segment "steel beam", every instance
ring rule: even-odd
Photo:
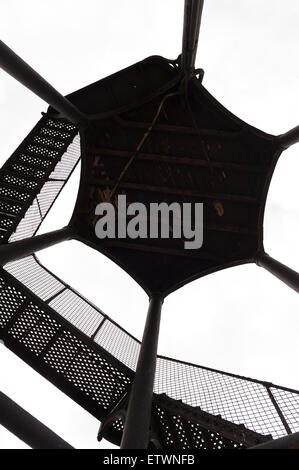
[[[274,440],[272,440],[263,444],[262,444],[249,448],[252,449],[299,449],[299,432]]]
[[[279,144],[284,150],[295,144],[299,142],[299,126],[298,126],[285,133],[280,135],[276,138]]]
[[[58,111],[66,118],[79,127],[86,120],[86,116],[77,109],[69,100],[64,97],[57,91],[42,77],[6,45],[0,40],[0,67],[10,75]]]
[[[65,228],[44,234],[14,242],[0,245],[0,266],[6,265],[5,264],[30,255],[40,250],[44,249],[61,242],[67,240],[71,239],[71,234],[69,228],[65,226]]]
[[[258,204],[258,198],[248,195],[242,195],[236,194],[222,193],[204,192],[195,190],[183,189],[173,187],[152,185],[130,182],[122,181],[119,183],[119,187],[127,189],[137,190],[137,191],[161,193],[165,194],[182,196],[193,197],[197,199],[202,199],[225,200],[236,202],[241,202],[253,204]],[[98,186],[96,185],[107,187],[107,184],[112,186],[112,185],[116,184],[116,180],[111,180],[107,183],[107,180],[103,178],[94,178],[90,178],[86,183],[93,186]]]
[[[102,248],[105,249],[113,247],[126,249],[131,250],[135,250],[150,253],[165,255],[183,257],[210,261],[212,260],[217,261],[221,260],[219,256],[215,254],[207,252],[201,253],[192,253],[193,250],[176,249],[159,246],[148,245],[140,243],[134,243],[116,240],[109,240],[107,241],[103,241]]]
[[[65,441],[12,400],[0,391],[0,424],[24,442],[34,449],[73,449],[73,447]]]
[[[200,27],[202,15],[204,0],[185,0],[183,33],[182,50],[181,62],[182,68],[187,74],[191,74],[194,69],[197,50]]]
[[[210,161],[197,158],[187,157],[183,156],[179,157],[171,155],[161,154],[154,154],[141,152],[136,156],[136,160],[155,161],[176,165],[197,166],[207,168],[222,168],[240,172],[259,173],[266,173],[267,167],[259,165],[252,165],[244,163],[238,163],[212,160]],[[119,158],[130,158],[133,152],[98,147],[94,147],[90,149],[95,155],[101,157],[105,156]]]
[[[299,273],[298,273],[290,268],[269,256],[267,253],[259,253],[256,260],[257,265],[263,267],[287,285],[294,290],[299,293]]]
[[[163,300],[159,295],[154,295],[150,300],[146,323],[143,336],[135,375],[130,396],[123,434],[121,445],[121,449],[147,449],[149,444],[153,389],[155,373],[161,311]]]

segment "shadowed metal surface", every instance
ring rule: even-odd
[[[103,253],[123,268],[150,294],[161,300],[174,290],[192,280],[224,268],[250,262],[262,265],[297,291],[299,275],[263,252],[263,220],[266,197],[274,168],[282,151],[298,141],[298,127],[276,138],[250,126],[233,115],[217,102],[201,84],[203,72],[194,68],[203,1],[186,0],[182,56],[175,61],[153,56],[72,94],[65,99],[21,59],[4,45],[0,43],[0,66],[53,106],[41,120],[0,171],[0,233],[2,262],[12,261],[0,269],[0,336],[9,348],[102,422],[99,435],[119,445],[130,418],[136,416],[127,404],[146,369],[135,366],[146,342],[147,357],[152,379],[156,364],[156,373],[151,413],[152,380],[148,380],[148,406],[140,406],[150,422],[149,447],[172,449],[207,448],[211,449],[249,447],[299,431],[299,392],[267,383],[159,356],[156,361],[158,320],[142,344],[98,309],[44,267],[32,253],[32,247],[44,248],[49,243],[74,238]],[[128,203],[138,201],[148,207],[153,202],[204,203],[204,244],[200,250],[184,250],[184,239],[119,239],[104,241],[95,237],[95,209],[99,202],[111,202],[117,211],[117,194],[126,195]],[[80,188],[71,222],[65,230],[32,239],[78,162],[81,153],[82,160]],[[143,447],[148,443],[148,423],[145,419]],[[62,117],[67,116],[79,129]],[[123,439],[134,437],[134,430]]]
[[[281,151],[276,139],[246,124],[224,109],[203,87],[198,79],[192,77],[186,89],[172,83],[180,80],[181,72],[179,66],[154,56],[68,97],[72,101],[87,114],[90,93],[93,98],[89,113],[112,111],[113,116],[90,122],[89,127],[81,134],[83,159],[80,190],[71,224],[75,237],[105,254],[125,269],[148,292],[159,292],[166,295],[191,280],[226,267],[253,261],[262,242],[262,222],[266,195],[273,170]],[[126,195],[128,204],[136,201],[144,203],[148,209],[151,202],[204,203],[204,241],[201,250],[184,250],[183,239],[131,239],[99,240],[95,234],[95,225],[98,219],[95,215],[95,208],[100,202],[109,201],[117,207],[116,194]],[[138,100],[143,104],[123,113],[114,111]],[[167,88],[171,82],[171,87],[152,98],[154,91]]]

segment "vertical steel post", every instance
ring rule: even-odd
[[[72,238],[69,228],[65,226],[65,228],[29,238],[24,239],[10,243],[0,245],[0,266],[2,266],[9,262],[28,256],[40,250],[47,248],[56,244]]]
[[[269,386],[268,385],[267,390],[268,394],[273,405],[286,431],[288,435],[292,434],[292,432],[276,400]]]
[[[294,290],[299,293],[299,273],[298,273],[290,268],[269,256],[267,253],[260,253],[257,257],[256,261],[257,265],[258,265],[264,268]]]
[[[76,125],[79,125],[86,120],[86,116],[82,113],[68,100],[57,91],[42,77],[6,45],[0,40],[0,67],[6,72],[50,105],[56,110],[58,111],[66,118]]]
[[[182,67],[188,75],[194,69],[197,50],[200,27],[204,3],[204,0],[185,0],[184,15],[183,37],[182,46],[182,52],[181,61]]]
[[[121,445],[121,449],[147,449],[149,444],[153,389],[155,373],[160,322],[163,299],[158,295],[154,295],[150,300],[146,323],[143,336],[135,375],[130,396]]]

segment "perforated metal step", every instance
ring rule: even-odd
[[[67,149],[74,139],[77,132],[75,127],[71,124],[64,121],[58,121],[53,118],[49,118],[45,115],[25,139],[0,171],[0,210],[3,214],[0,217],[0,242],[7,242],[10,238],[42,189],[49,179],[51,174],[55,169]],[[29,231],[28,236],[33,235]]]

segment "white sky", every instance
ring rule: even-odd
[[[260,268],[251,265],[234,268],[197,280],[165,299],[161,328],[159,353],[184,360],[277,383],[299,389],[298,362],[299,296]],[[16,0],[0,0],[0,15],[1,39],[31,65],[62,93],[66,94],[106,76],[152,54],[158,54],[175,59],[181,50],[183,0]],[[204,86],[225,106],[245,121],[267,132],[279,134],[299,124],[299,60],[299,3],[291,0],[206,0],[196,66],[205,68]],[[39,253],[39,257],[45,265],[101,308],[110,316],[136,336],[141,337],[148,301],[142,289],[118,267],[101,255],[76,242],[67,242]],[[96,438],[98,422],[7,350],[0,345],[0,389],[67,440],[77,448],[99,448]],[[265,220],[265,246],[270,255],[299,271],[298,241],[299,229],[299,145],[285,152],[281,158],[271,185]],[[1,166],[35,124],[46,104],[0,70],[0,160]],[[43,226],[43,232],[64,226],[71,213],[78,185],[78,170]],[[26,448],[23,444],[0,427],[0,448]]]

